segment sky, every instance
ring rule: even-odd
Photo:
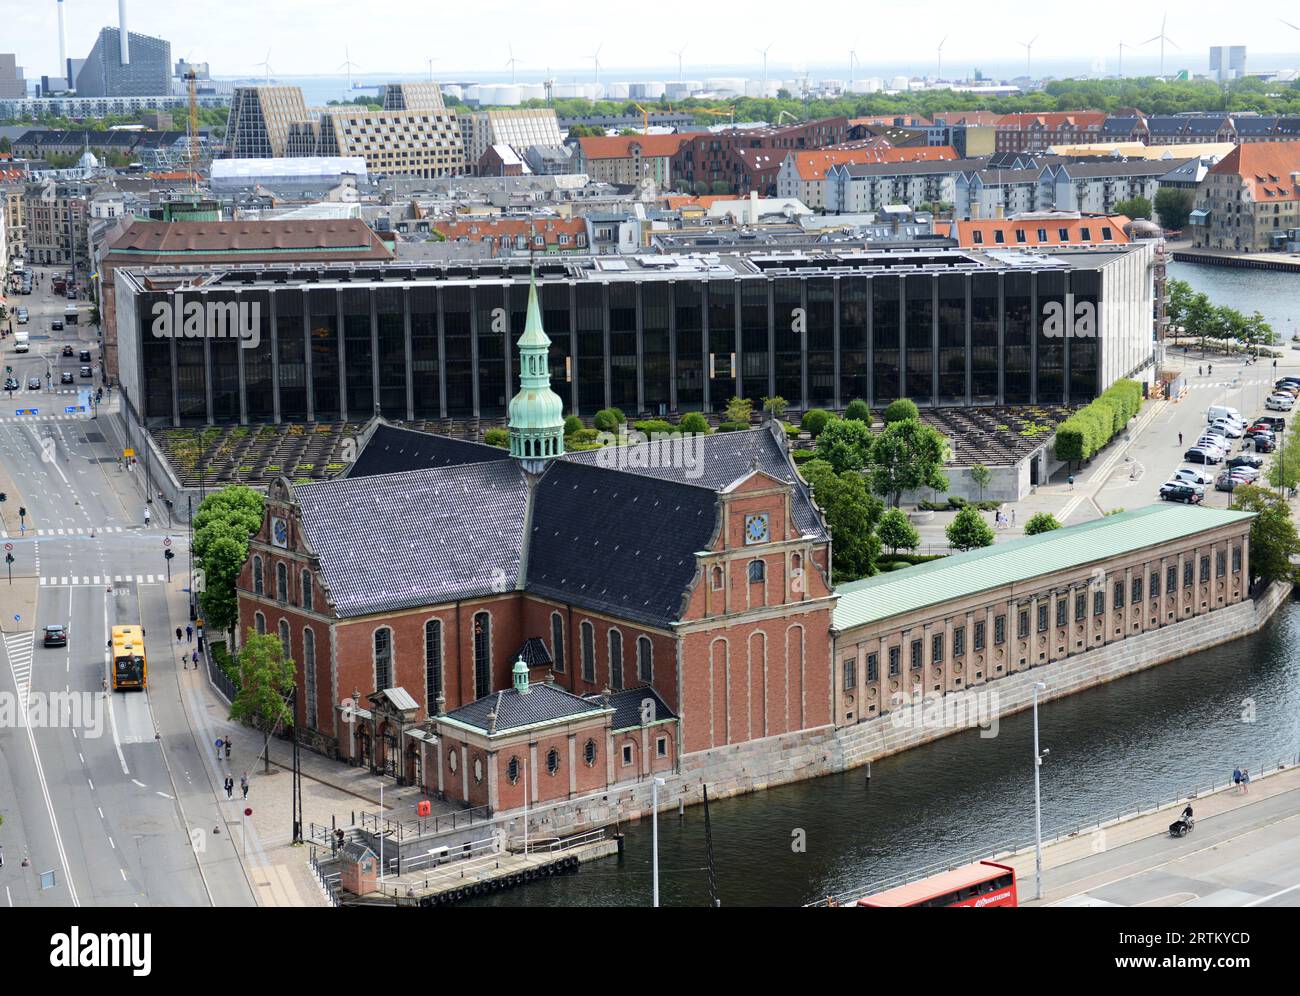
[[[760,71],[759,49],[768,47],[769,78],[791,77],[805,70],[846,77],[850,49],[857,51],[860,78],[910,63],[914,75],[933,74],[941,41],[945,77],[981,65],[1024,66],[1024,42],[1033,41],[1034,64],[1113,70],[1120,41],[1137,46],[1161,32],[1161,9],[1128,0],[1092,0],[1082,5],[1023,0],[983,3],[966,0],[823,0],[806,6],[762,0],[702,4],[696,0],[584,0],[560,4],[521,0],[387,0],[372,5],[341,0],[128,0],[128,29],[169,39],[174,57],[209,62],[213,76],[255,76],[266,59],[277,76],[339,73],[346,58],[355,63],[353,73],[424,73],[431,57],[435,78],[506,77],[512,45],[520,77],[538,78],[549,66],[560,79],[589,78],[598,47],[602,80],[618,79],[619,72],[675,67],[682,47],[685,78]],[[1300,66],[1300,33],[1256,7],[1248,18],[1218,0],[1185,0],[1169,10],[1167,66],[1205,71],[1210,45],[1246,44],[1254,68]],[[0,51],[15,51],[29,79],[54,73],[58,57],[56,0],[0,0]],[[64,0],[68,55],[84,58],[101,27],[117,23],[117,0]],[[1159,57],[1158,43],[1125,52],[1126,67]],[[1272,10],[1300,26],[1300,7],[1281,3]]]

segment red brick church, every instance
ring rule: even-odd
[[[679,768],[683,755],[831,725],[830,537],[806,485],[794,471],[780,427],[708,435],[685,447],[650,442],[565,453],[561,401],[551,390],[546,338],[533,288],[519,348],[520,390],[510,405],[510,450],[374,423],[347,478],[296,486],[283,478],[269,489],[265,518],[238,582],[239,630],[277,633],[298,666],[297,723],[306,743],[452,799],[502,812],[530,803],[565,799]]]

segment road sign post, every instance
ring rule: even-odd
[[[5,543],[6,554],[5,558],[8,575],[8,581],[11,586],[12,584],[12,564],[14,563],[15,559],[12,553],[12,544]]]

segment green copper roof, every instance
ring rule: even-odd
[[[530,277],[530,283],[526,317],[525,329],[517,344],[520,348],[532,346],[546,348],[551,345],[551,341],[544,331],[535,282],[534,278]]]
[[[838,586],[833,626],[841,631],[918,609],[1063,570],[1090,564],[1251,518],[1254,513],[1161,503],[1027,538],[1003,543]]]

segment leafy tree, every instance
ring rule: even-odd
[[[979,501],[983,500],[984,490],[991,481],[991,472],[987,466],[982,463],[977,463],[971,466],[970,471],[972,481],[976,484],[979,489]]]
[[[564,435],[570,436],[584,428],[582,421],[577,415],[570,415],[565,418],[564,423]]]
[[[872,420],[872,416],[869,408],[866,402],[861,399],[854,399],[848,405],[845,411],[844,417],[846,420],[859,421],[871,426]]]
[[[815,451],[818,459],[826,462],[838,473],[863,470],[868,465],[874,441],[872,434],[864,423],[830,417],[817,436]]]
[[[884,411],[883,418],[886,425],[910,419],[914,420],[919,418],[919,411],[915,403],[909,399],[904,398],[891,403]]]
[[[264,735],[264,771],[269,774],[269,736],[279,725],[292,723],[294,718],[288,700],[296,684],[294,661],[287,658],[278,636],[258,633],[250,627],[244,644],[238,656],[239,686],[230,711],[231,719],[249,722]]]
[[[1131,219],[1150,219],[1152,215],[1152,205],[1150,200],[1141,196],[1135,196],[1130,198],[1116,202],[1113,209],[1115,214],[1125,215]]]
[[[233,630],[237,622],[237,602],[235,584],[247,558],[249,537],[262,527],[264,499],[259,493],[245,486],[234,485],[208,495],[192,517],[194,561],[204,570],[205,586],[200,598],[206,627],[213,630]]]
[[[974,506],[968,505],[960,509],[945,531],[950,545],[955,549],[963,552],[973,549],[990,546],[994,541],[993,530]]]
[[[876,437],[871,449],[871,476],[874,492],[887,498],[894,508],[900,505],[902,492],[927,487],[938,491],[948,489],[948,479],[942,470],[946,445],[945,440],[934,428],[915,419],[907,419],[887,424],[883,432]]]
[[[725,410],[725,421],[748,424],[751,420],[753,405],[752,400],[733,396],[727,403]]]
[[[708,422],[704,415],[698,412],[691,412],[686,414],[679,420],[678,427],[683,433],[707,434],[710,430]]]
[[[919,533],[902,509],[892,508],[884,512],[877,527],[877,534],[882,544],[893,554],[900,549],[914,550],[920,543]]]
[[[1030,517],[1025,526],[1025,535],[1032,536],[1062,528],[1061,524],[1051,513],[1039,512]]]
[[[1231,508],[1252,512],[1256,515],[1251,524],[1249,565],[1252,583],[1260,579],[1271,582],[1292,580],[1297,574],[1290,557],[1300,554],[1300,540],[1286,500],[1256,485],[1242,485],[1235,489]]]
[[[484,442],[488,445],[503,448],[509,447],[509,434],[508,429],[497,427],[486,430],[484,437]]]
[[[769,414],[775,419],[780,420],[788,407],[788,402],[783,397],[776,396],[762,398],[762,407],[764,412]]]
[[[812,486],[815,501],[823,511],[832,535],[832,581],[837,584],[875,574],[880,548],[880,540],[874,531],[884,509],[880,499],[870,493],[863,475],[853,471],[838,474],[830,464],[822,460],[812,460],[802,466],[801,472]]]
[[[1190,214],[1194,206],[1194,196],[1192,191],[1171,187],[1162,187],[1157,193],[1154,204],[1155,211],[1160,223],[1165,229],[1180,230],[1186,227],[1190,218]]]
[[[832,418],[829,412],[819,408],[812,408],[802,414],[801,427],[810,433],[814,438],[818,437]]]
[[[593,418],[593,424],[596,429],[605,432],[616,432],[620,426],[626,422],[626,417],[620,409],[612,407],[598,411]]]

